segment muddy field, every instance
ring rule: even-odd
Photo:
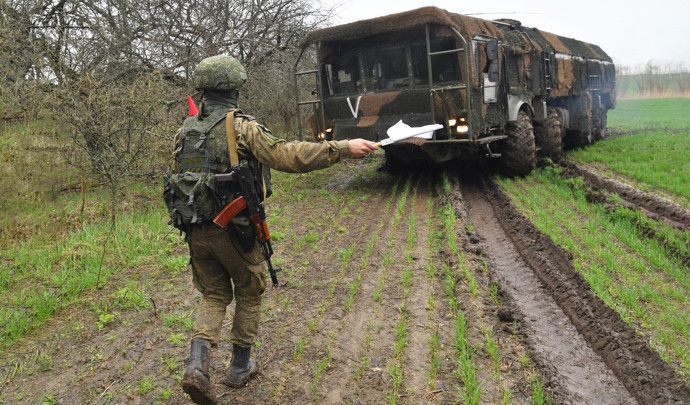
[[[275,194],[269,206],[275,251],[274,262],[286,270],[279,274],[280,288],[266,290],[262,331],[254,352],[262,372],[243,389],[231,390],[219,382],[230,361],[231,346],[226,340],[213,350],[211,375],[223,403],[429,404],[464,403],[663,404],[689,403],[690,388],[635,330],[592,292],[584,278],[573,268],[572,255],[555,244],[514,207],[510,199],[489,176],[459,174],[455,170],[421,171],[392,175],[379,170],[383,158],[379,155],[310,175],[276,175]],[[147,285],[150,305],[118,307],[118,322],[104,322],[85,304],[66,312],[3,357],[0,399],[5,403],[160,403],[189,404],[179,387],[197,295],[193,290],[188,268],[175,273],[151,268],[130,268],[118,275],[104,290],[90,293],[108,298],[130,278]],[[680,228],[690,226],[688,210],[665,199],[650,196],[602,175],[594,168],[564,162],[564,176],[584,176],[593,202],[606,201],[607,189],[621,194],[627,203]],[[170,235],[177,256],[184,257],[186,248],[175,235]]]

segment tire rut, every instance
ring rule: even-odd
[[[595,296],[584,279],[573,267],[571,256],[538,230],[511,204],[509,199],[492,180],[484,179],[479,184],[468,181],[461,181],[461,191],[470,217],[485,244],[484,248],[496,279],[500,281],[502,291],[513,304],[537,359],[544,368],[554,389],[554,401],[564,403],[685,403],[690,396],[690,390],[678,380],[673,372],[632,328],[625,324],[613,310]]]
[[[690,229],[690,210],[667,198],[651,193],[643,191],[621,181],[604,175],[593,167],[571,161],[564,161],[560,163],[565,169],[565,175],[571,177],[583,177],[587,186],[598,192],[606,191],[618,194],[623,200],[626,206],[639,209],[648,216],[653,219],[659,219],[676,228],[681,230]]]
[[[490,202],[475,184],[462,183],[460,188],[467,207],[470,220],[477,226],[476,231],[485,242],[484,250],[487,255],[494,278],[500,285],[503,293],[509,297],[509,301],[520,315],[521,329],[527,335],[533,356],[541,365],[546,366],[550,384],[559,403],[590,403],[609,404],[632,403],[634,400],[605,364],[603,360],[590,349],[584,339],[539,281],[501,226],[494,213],[494,209]]]

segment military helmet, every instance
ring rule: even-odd
[[[194,71],[194,84],[197,90],[219,90],[223,91],[234,90],[239,90],[246,81],[247,77],[246,71],[240,62],[234,57],[222,55],[216,55],[202,60]]]

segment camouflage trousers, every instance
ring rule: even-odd
[[[219,342],[222,325],[228,305],[235,299],[236,304],[231,333],[231,342],[242,347],[249,347],[254,344],[259,331],[262,295],[266,287],[265,275],[267,268],[260,245],[255,243],[253,251],[245,253],[239,243],[227,230],[213,224],[205,226],[196,225],[188,232],[194,285],[202,294],[202,300],[196,316],[193,338],[199,338],[210,340],[214,346]]]

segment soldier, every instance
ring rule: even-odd
[[[187,368],[182,381],[183,389],[197,403],[216,404],[216,398],[209,376],[210,349],[218,343],[227,306],[235,299],[236,305],[230,339],[233,346],[232,361],[224,382],[231,387],[243,387],[258,370],[257,363],[249,356],[259,330],[262,294],[266,286],[265,275],[267,268],[262,249],[256,241],[247,216],[237,215],[226,229],[214,224],[213,219],[227,199],[222,188],[214,184],[208,175],[230,172],[228,138],[233,137],[226,127],[228,110],[234,110],[234,127],[237,153],[241,162],[252,170],[254,183],[262,193],[261,198],[270,195],[270,168],[286,172],[306,172],[328,167],[345,158],[359,158],[379,148],[374,143],[361,139],[315,143],[309,142],[287,142],[274,136],[268,129],[237,109],[239,90],[247,78],[245,69],[234,57],[218,55],[202,60],[194,72],[195,87],[203,92],[199,115],[188,117],[177,137],[173,173],[165,176],[165,197],[172,219],[176,226],[185,231],[190,253],[194,285],[202,293],[202,301],[197,313]]]

